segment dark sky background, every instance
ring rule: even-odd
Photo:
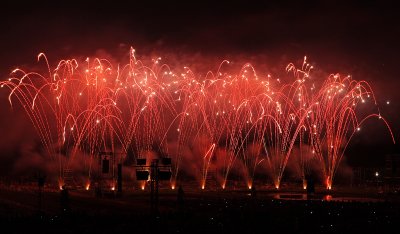
[[[4,80],[13,68],[37,63],[35,58],[39,52],[45,52],[51,61],[76,56],[92,56],[102,49],[115,56],[120,52],[122,44],[135,47],[139,55],[161,51],[197,54],[207,57],[214,57],[218,62],[225,58],[238,57],[246,61],[267,57],[271,60],[288,62],[301,60],[305,54],[317,68],[328,72],[342,72],[346,74],[352,74],[355,79],[364,79],[371,83],[378,97],[382,113],[389,121],[393,128],[396,139],[400,141],[399,106],[400,92],[400,73],[398,61],[400,49],[400,19],[398,9],[391,3],[379,1],[357,1],[352,3],[323,1],[299,2],[266,1],[262,3],[247,1],[183,1],[166,1],[162,3],[151,1],[115,1],[57,1],[24,3],[11,1],[0,2],[0,78]],[[10,165],[22,154],[20,149],[27,142],[31,142],[35,136],[29,124],[25,123],[25,117],[11,111],[6,100],[6,91],[0,90],[1,129],[0,165]],[[398,151],[398,147],[391,145],[390,138],[383,124],[377,121],[370,121],[361,136],[357,136],[353,139],[348,152],[348,162],[353,165],[383,165],[383,158],[385,154]],[[123,47],[125,54],[129,47]],[[390,100],[390,105],[386,105],[386,100]],[[279,64],[284,68],[285,64]]]

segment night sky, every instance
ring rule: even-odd
[[[275,66],[284,67],[289,62],[302,60],[303,56],[307,55],[317,69],[330,73],[352,74],[355,80],[368,80],[373,87],[381,107],[381,113],[389,120],[398,142],[400,133],[399,114],[400,87],[398,61],[400,49],[400,15],[397,8],[391,4],[379,1],[357,1],[353,3],[332,3],[328,1],[313,1],[306,3],[271,1],[267,3],[257,3],[250,1],[221,2],[207,1],[191,2],[167,1],[160,3],[149,1],[115,1],[91,1],[83,3],[72,1],[37,2],[28,4],[11,1],[0,3],[0,77],[3,81],[14,67],[28,67],[35,64],[37,53],[45,52],[51,61],[78,56],[93,56],[104,50],[114,56],[119,56],[122,52],[127,54],[129,46],[135,47],[138,54],[152,54],[175,51],[179,54],[195,54],[221,61],[225,58],[238,58],[244,62],[248,61],[263,64],[258,58],[264,58]],[[20,149],[28,142],[32,142],[36,137],[34,131],[19,113],[12,112],[6,99],[7,91],[0,90],[1,129],[0,160],[3,168],[13,164],[15,158],[23,154]],[[356,136],[349,145],[349,164],[371,166],[382,165],[382,159],[386,153],[398,152],[397,147],[393,147],[388,133],[383,125],[377,121],[369,121],[361,136]],[[385,104],[390,99],[390,105]],[[214,65],[208,69],[215,69]]]

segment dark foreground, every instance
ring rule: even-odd
[[[346,194],[346,198],[334,194],[330,196],[318,192],[312,196],[294,192],[278,193],[271,191],[258,191],[252,194],[248,191],[204,191],[194,190],[185,191],[183,202],[177,202],[177,190],[160,190],[159,213],[150,213],[149,191],[134,191],[122,193],[122,197],[115,197],[111,194],[105,194],[101,197],[95,197],[92,191],[70,191],[67,202],[60,200],[61,196],[59,191],[44,191],[41,208],[37,190],[22,190],[0,189],[0,213],[2,233],[181,233],[399,233],[400,227],[400,204],[396,194],[393,199],[387,199],[383,196],[377,196],[358,198],[352,197]]]

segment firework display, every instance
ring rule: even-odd
[[[47,63],[48,71],[43,73],[31,72],[15,69],[8,80],[0,82],[1,87],[9,90],[8,100],[11,106],[20,105],[25,111],[36,130],[47,153],[59,166],[60,174],[78,159],[89,179],[97,157],[103,151],[120,152],[125,155],[132,151],[135,158],[144,158],[154,155],[172,157],[173,167],[172,188],[179,177],[183,166],[187,166],[191,161],[201,162],[194,172],[202,188],[206,187],[208,171],[212,168],[215,172],[221,187],[225,188],[228,179],[234,167],[241,166],[248,188],[252,187],[255,172],[268,174],[274,182],[275,187],[279,189],[288,161],[295,160],[300,162],[303,180],[306,176],[308,163],[312,160],[317,161],[324,178],[326,188],[331,189],[338,166],[352,138],[360,129],[364,121],[370,118],[378,118],[386,124],[389,133],[394,141],[389,125],[381,114],[372,89],[366,81],[358,81],[349,76],[333,74],[326,78],[312,77],[313,67],[305,61],[298,67],[290,63],[286,68],[286,73],[292,82],[284,83],[270,75],[259,75],[251,64],[246,64],[236,73],[229,72],[225,67],[233,66],[226,60],[221,63],[217,71],[199,75],[186,67],[180,72],[161,62],[161,58],[154,59],[149,65],[136,58],[135,50],[131,49],[129,63],[124,65],[112,64],[109,60],[98,58],[93,59],[87,58],[82,64],[75,59],[61,60],[55,68],[51,68],[44,53],[39,54],[38,59]],[[372,112],[361,108],[364,103],[374,106]],[[294,153],[294,148],[300,148],[299,153]],[[126,156],[117,160],[125,161]]]

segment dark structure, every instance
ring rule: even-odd
[[[178,205],[181,208],[183,206],[184,202],[184,192],[182,186],[180,185],[178,189],[177,199]]]
[[[152,159],[150,166],[146,166],[146,159],[137,159],[135,167],[136,167],[136,179],[139,180],[146,180],[146,181],[150,179],[150,187],[151,191],[150,192],[151,212],[154,214],[158,214],[158,200],[159,180],[170,180],[172,175],[171,170],[171,158],[161,158],[161,166],[159,163],[159,159]]]
[[[66,186],[62,186],[61,193],[61,199],[60,197],[61,207],[63,212],[69,212],[69,192],[67,187]]]
[[[315,181],[312,175],[308,175],[307,177],[306,175],[307,186],[306,188],[307,194],[314,194],[315,192]]]
[[[115,189],[117,195],[120,196],[122,195],[122,190],[123,186],[122,181],[123,181],[122,174],[122,168],[121,157],[117,157],[116,155],[120,155],[122,153],[108,152],[99,152],[99,169],[98,174],[95,180],[96,182],[95,184],[96,196],[101,196],[105,193],[110,193],[113,197],[115,194]]]
[[[384,179],[385,187],[391,191],[398,191],[400,188],[400,154],[388,154],[385,159],[386,159],[384,175]]]
[[[122,195],[122,164],[120,163],[118,163],[117,168],[117,195],[120,196]]]

